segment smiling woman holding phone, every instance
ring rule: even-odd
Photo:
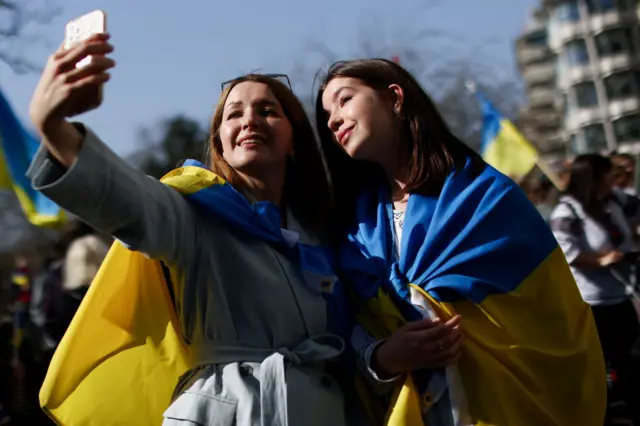
[[[225,85],[214,114],[209,141],[211,170],[198,164],[175,170],[172,182],[192,179],[193,185],[171,187],[145,175],[117,156],[89,128],[66,119],[99,105],[95,89],[109,80],[109,71],[116,63],[108,56],[114,51],[107,34],[100,33],[54,54],[47,63],[31,103],[30,117],[43,143],[28,173],[35,188],[97,229],[113,236],[132,250],[138,251],[166,265],[182,338],[193,356],[189,369],[177,385],[172,404],[168,399],[163,424],[242,425],[299,425],[338,426],[346,424],[344,397],[332,369],[343,352],[344,342],[336,316],[342,299],[328,261],[319,245],[328,234],[326,219],[330,213],[329,188],[312,128],[301,105],[288,86],[274,77],[253,74],[239,77]],[[155,424],[157,413],[128,413],[139,417],[125,419],[116,408],[101,424]],[[124,390],[120,400],[131,398],[131,392],[145,392],[143,378],[139,378],[140,390]],[[77,69],[76,63],[91,55],[91,63]],[[103,396],[96,395],[94,404],[100,404]],[[159,395],[167,395],[171,390],[161,389]]]

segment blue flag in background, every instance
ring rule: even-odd
[[[24,128],[16,116],[4,94],[0,91],[0,188],[14,191],[26,216],[31,223],[37,226],[55,226],[61,224],[65,219],[64,211],[55,203],[40,193],[34,190],[26,176],[26,172],[40,144],[37,138]]]

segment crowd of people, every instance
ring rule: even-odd
[[[38,394],[52,356],[90,285],[108,250],[109,239],[81,221],[73,221],[68,224],[54,243],[23,249],[12,255],[11,260],[0,273],[0,363],[0,425],[48,425],[52,423],[39,407]]]
[[[594,154],[582,155],[563,165],[562,175],[566,188],[559,192],[545,176],[534,173],[521,183],[525,192],[549,224],[569,264],[583,299],[591,305],[603,350],[610,371],[615,371],[615,377],[620,383],[620,393],[628,396],[628,406],[637,422],[640,403],[636,398],[638,378],[637,365],[637,346],[640,333],[638,317],[640,310],[637,295],[639,250],[640,202],[636,192],[636,182],[635,158],[628,154],[614,153],[609,156]]]

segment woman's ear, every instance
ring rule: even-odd
[[[404,93],[403,88],[396,84],[391,84],[388,88],[392,96],[392,100],[393,104],[392,103],[394,113],[398,116],[402,116],[404,103]]]

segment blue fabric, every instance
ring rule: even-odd
[[[474,176],[470,159],[462,170],[449,175],[439,196],[434,198],[411,193],[405,213],[399,260],[393,257],[393,228],[389,220],[391,207],[388,188],[363,194],[357,201],[357,225],[349,232],[348,242],[340,249],[339,269],[353,284],[358,296],[365,299],[373,297],[381,286],[393,296],[409,320],[419,318],[418,314],[409,304],[408,284],[413,283],[422,287],[437,300],[447,302],[468,299],[480,304],[489,294],[511,292],[558,246],[548,226],[520,189],[509,179],[488,165],[478,176]]]
[[[503,117],[495,108],[489,100],[481,94],[477,93],[481,108],[481,112],[483,117],[483,123],[481,139],[481,153],[484,154],[489,146],[497,137],[500,131]]]
[[[479,176],[474,175],[470,159],[464,169],[449,175],[439,196],[434,198],[411,193],[405,212],[399,258],[394,255],[394,232],[392,208],[388,186],[362,194],[356,202],[356,223],[348,234],[347,242],[339,249],[338,271],[352,286],[358,298],[364,300],[375,297],[380,287],[389,294],[407,321],[422,319],[422,315],[410,302],[409,283],[419,285],[438,301],[451,302],[468,298],[479,304],[488,294],[513,291],[558,245],[548,227],[535,208],[512,181],[487,164]],[[423,371],[414,374],[416,385],[421,394],[427,389],[430,372]]]
[[[28,198],[37,214],[50,217],[57,217],[60,212],[60,207],[41,193],[33,189],[29,180],[26,176],[26,172],[40,145],[39,141],[22,126],[1,90],[0,91],[0,168],[6,168],[14,187],[18,187]],[[4,151],[4,160],[2,154]]]

